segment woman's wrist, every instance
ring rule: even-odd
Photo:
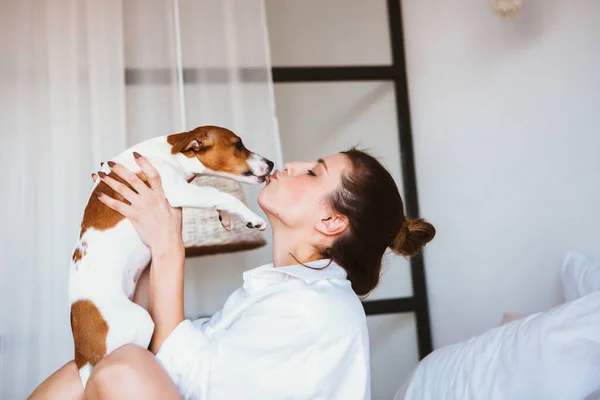
[[[180,236],[178,239],[174,239],[163,241],[150,249],[152,256],[153,260],[169,258],[176,259],[185,257],[185,246]]]

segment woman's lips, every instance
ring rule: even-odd
[[[277,180],[280,172],[277,170],[271,175],[266,176],[266,181],[267,185],[273,180]]]

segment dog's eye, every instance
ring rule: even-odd
[[[242,142],[236,142],[234,145],[235,149],[239,151],[242,151],[243,150],[243,146]]]

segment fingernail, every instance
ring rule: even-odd
[[[94,173],[91,174],[92,178],[93,178],[97,175]]]
[[[138,153],[137,152],[133,152],[133,156],[137,159],[141,158],[141,155]]]
[[[116,164],[112,161],[108,161],[107,163],[110,168],[114,167],[115,165]]]
[[[222,221],[222,217],[223,216],[219,215],[219,221]]]
[[[104,162],[102,162],[101,161],[100,166],[103,166],[104,164]]]
[[[101,178],[103,178],[107,176],[106,173],[105,173],[101,171],[99,171],[98,174]]]
[[[105,194],[101,192],[97,194],[96,193],[96,197],[100,199],[100,198]]]

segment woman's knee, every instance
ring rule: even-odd
[[[95,367],[91,375],[86,388],[86,398],[97,399],[126,399],[138,397],[148,391],[143,397],[149,399],[166,390],[174,396],[179,396],[176,387],[160,366],[152,353],[138,346],[132,345],[127,345],[118,349],[100,361]]]
[[[42,399],[46,400],[51,399],[84,399],[84,393],[77,367],[74,361],[70,361],[50,376],[38,386],[28,398],[28,400],[33,400]]]
[[[126,345],[110,354],[97,363],[91,374],[85,390],[86,396],[94,399],[113,398],[118,399],[127,391],[128,386],[135,385],[138,380],[142,378],[134,366],[138,364],[146,357],[143,353],[145,350],[133,345]]]
[[[147,350],[134,344],[128,344],[117,349],[102,359],[96,366],[94,370],[98,369],[121,368],[134,364],[142,362],[151,362],[156,360],[153,354]]]

